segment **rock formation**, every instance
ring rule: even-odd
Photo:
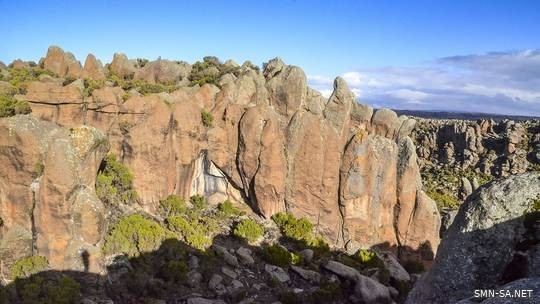
[[[407,136],[407,126],[394,112],[385,109],[374,112],[367,106],[357,105],[352,94],[342,79],[336,79],[333,95],[327,100],[306,86],[306,77],[301,69],[286,65],[278,59],[270,61],[262,73],[247,67],[242,67],[240,75],[228,74],[222,77],[220,86],[184,87],[173,92],[130,98],[123,103],[121,89],[108,87],[96,90],[87,99],[82,96],[83,88],[73,83],[67,86],[50,83],[32,83],[25,98],[31,103],[36,116],[69,127],[85,124],[96,127],[110,137],[112,149],[134,171],[136,188],[145,210],[152,211],[158,200],[172,193],[188,197],[202,189],[194,185],[197,160],[202,153],[225,179],[221,189],[207,189],[206,196],[212,196],[214,191],[225,193],[240,192],[251,206],[267,218],[278,211],[287,210],[298,216],[305,216],[317,223],[320,231],[329,237],[335,245],[341,246],[350,241],[358,242],[363,247],[386,242],[390,245],[403,244],[416,249],[420,243],[429,242],[433,252],[437,246],[437,237],[430,235],[425,237],[413,230],[437,230],[440,221],[431,200],[422,193],[414,149]],[[124,55],[116,54],[109,68],[112,73],[125,78],[133,77],[150,82],[179,81],[186,78],[190,69],[169,61],[159,60],[138,68]],[[205,127],[200,119],[200,112],[207,108],[216,119],[212,127]],[[53,63],[56,57],[53,52],[44,62]],[[129,131],[122,134],[121,126],[129,125]],[[395,234],[394,223],[396,219],[401,223]],[[398,150],[398,136],[405,147]],[[397,213],[394,208],[398,203],[401,207]]]
[[[538,282],[539,268],[538,222],[539,218],[540,186],[540,173],[532,172],[512,176],[489,184],[478,189],[463,204],[441,244],[434,264],[430,271],[420,279],[408,297],[408,303],[452,303],[465,298],[472,297],[474,289],[499,289],[499,286],[521,278],[532,277]]]
[[[108,148],[106,137],[99,131],[89,126],[81,126],[68,129],[62,128],[53,123],[44,121],[26,115],[0,119],[0,162],[2,166],[0,177],[0,217],[3,221],[0,234],[0,259],[2,263],[2,275],[6,275],[10,265],[19,258],[36,254],[46,256],[51,266],[57,269],[89,270],[96,272],[101,270],[101,257],[100,242],[105,229],[106,210],[103,204],[96,196],[94,188],[97,169]],[[90,259],[85,267],[81,256],[85,251]]]
[[[213,83],[190,85],[194,77],[189,64],[160,60],[141,64],[122,54],[115,54],[112,62],[104,70],[94,56],[89,55],[82,70],[73,56],[56,47],[51,47],[41,65],[62,77],[81,77],[99,80],[108,75],[118,76],[99,87],[91,87],[80,79],[68,82],[49,77],[28,83],[26,94],[16,97],[30,102],[33,116],[63,126],[55,132],[61,134],[86,126],[95,128],[107,136],[110,143],[110,151],[132,170],[140,209],[155,215],[158,201],[173,193],[186,198],[200,193],[216,204],[226,199],[247,204],[266,219],[280,211],[287,211],[298,217],[305,217],[316,224],[317,232],[325,236],[331,245],[353,251],[378,245],[428,251],[423,257],[431,260],[438,245],[439,215],[434,202],[423,192],[414,144],[408,136],[415,121],[405,117],[400,118],[392,111],[385,109],[375,111],[369,106],[358,104],[342,78],[336,78],[334,91],[328,100],[307,86],[306,76],[300,68],[286,65],[279,59],[270,60],[262,71],[248,63],[238,66],[230,62],[221,66],[210,66],[201,74],[205,77],[219,75]],[[88,178],[82,181],[44,179],[45,188],[58,184],[66,185],[49,196],[71,193],[68,185],[85,185],[78,188],[91,190],[99,158],[93,151],[92,165],[81,169]],[[146,89],[175,84],[174,90],[152,93],[118,85],[117,81],[141,80]],[[22,184],[6,181],[1,185],[2,193],[30,191],[30,181]],[[71,234],[55,235],[59,230],[49,231],[64,245],[70,242]],[[59,165],[45,163],[45,176]],[[102,231],[94,231],[88,244],[94,244]],[[202,120],[203,112],[215,118],[209,123]],[[46,196],[42,196],[43,202],[38,208],[49,209]],[[11,213],[1,215],[9,223],[14,222]],[[36,218],[48,219],[47,213],[37,213]],[[68,265],[69,260],[55,261],[55,265]],[[70,195],[57,202],[83,197]],[[60,246],[53,243],[48,250],[52,252]],[[6,198],[0,201],[2,208],[8,204]],[[103,207],[96,203],[94,211]],[[46,245],[38,240],[38,247]]]

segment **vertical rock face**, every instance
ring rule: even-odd
[[[89,270],[97,273],[101,268],[100,262],[101,254],[99,247],[104,228],[106,211],[102,203],[95,195],[95,180],[97,169],[108,147],[106,138],[102,133],[92,127],[79,127],[68,130],[29,116],[18,116],[0,120],[2,135],[0,139],[0,156],[2,167],[2,174],[0,178],[0,216],[4,222],[1,231],[0,254],[5,272],[17,258],[33,255],[44,255],[53,268],[63,269]],[[88,261],[83,261],[83,252],[87,253]]]
[[[191,67],[163,60],[147,63],[140,68],[123,54],[116,54],[108,68],[111,73],[126,79],[134,78],[157,83],[175,81],[179,86],[175,92],[137,96],[136,92],[124,102],[125,92],[119,87],[104,87],[93,91],[90,96],[84,97],[77,80],[66,87],[54,82],[35,82],[29,85],[25,98],[30,102],[36,116],[70,128],[88,124],[108,135],[112,151],[134,172],[134,184],[144,210],[153,213],[159,199],[174,193],[187,198],[196,193],[203,194],[217,203],[220,199],[243,200],[266,218],[280,211],[288,211],[299,217],[306,217],[316,225],[317,231],[325,236],[334,246],[368,247],[376,245],[405,246],[414,251],[427,242],[435,252],[438,243],[439,217],[433,202],[421,190],[415,147],[408,136],[415,120],[397,117],[394,112],[385,109],[374,111],[371,107],[359,104],[343,79],[336,78],[332,95],[327,99],[308,87],[305,74],[300,68],[286,65],[279,59],[271,60],[262,72],[248,64],[240,66],[228,63],[233,72],[223,74],[216,82],[219,86],[208,84],[190,87],[182,85]],[[214,118],[212,124],[204,123],[201,117],[203,111],[209,112]]]
[[[441,244],[433,267],[415,286],[408,298],[408,303],[452,303],[465,298],[472,297],[475,289],[493,289],[498,290],[500,285],[525,277],[538,277],[540,269],[538,265],[538,225],[539,215],[537,203],[540,196],[540,172],[531,172],[512,176],[481,187],[470,196],[461,207]]]
[[[77,78],[81,76],[81,72],[82,68],[80,64],[71,53],[65,52],[60,48],[55,46],[51,46],[48,50],[47,54],[43,62],[43,66],[44,68],[53,72],[61,77],[66,77]]]

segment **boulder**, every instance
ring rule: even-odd
[[[272,278],[280,282],[280,283],[284,283],[290,280],[290,278],[287,272],[282,268],[278,266],[267,264],[266,264],[264,269],[271,277]]]
[[[81,78],[88,78],[98,80],[102,80],[106,79],[106,75],[102,63],[98,60],[96,58],[93,54],[88,54],[84,64],[84,67],[81,73]]]
[[[428,273],[421,278],[408,296],[407,303],[446,303],[453,302],[472,296],[475,289],[489,289],[510,280],[527,276],[538,276],[540,269],[534,267],[534,256],[526,253],[538,250],[534,243],[537,242],[534,222],[538,220],[538,213],[534,202],[540,195],[540,173],[532,172],[516,175],[493,182],[481,187],[470,195],[460,208],[453,223],[448,231],[439,248],[437,257],[433,266]]]
[[[292,265],[290,268],[304,279],[310,282],[315,283],[319,283],[321,278],[321,276],[318,272],[311,270],[304,269],[300,267]]]
[[[187,79],[191,71],[191,66],[186,63],[179,63],[167,60],[163,60],[159,59],[148,63],[143,67],[137,70],[134,75],[134,79],[138,79],[150,83],[162,83],[166,84],[177,83],[183,79]]]
[[[119,77],[123,79],[132,79],[136,71],[134,63],[129,60],[125,54],[119,53],[114,53],[113,59],[108,68],[110,72]]]
[[[51,46],[48,50],[45,58],[43,64],[44,69],[49,70],[61,77],[80,78],[82,69],[80,62],[76,60],[73,54],[64,52],[62,49],[56,46]]]

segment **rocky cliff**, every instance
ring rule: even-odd
[[[481,185],[491,180],[528,171],[540,170],[540,120],[528,120],[520,121],[504,120],[497,122],[490,119],[483,119],[475,121],[468,120],[418,119],[411,136],[416,145],[418,157],[425,188],[429,195],[437,201],[439,206],[456,209],[463,200]]]
[[[231,61],[222,63],[212,56],[194,64],[164,60],[131,60],[122,54],[115,54],[111,63],[104,66],[90,54],[83,67],[72,55],[52,46],[38,65],[19,61],[1,70],[3,93],[28,102],[32,111],[31,115],[1,120],[0,164],[3,171],[0,182],[0,215],[4,223],[1,229],[3,243],[20,240],[22,250],[12,257],[27,255],[33,250],[47,257],[55,269],[81,268],[70,257],[72,252],[91,251],[98,247],[103,233],[102,218],[107,215],[94,193],[95,176],[106,148],[133,172],[133,185],[139,196],[131,209],[154,216],[160,200],[174,193],[186,199],[200,193],[213,205],[226,200],[248,205],[261,216],[267,218],[281,211],[309,219],[332,246],[346,248],[351,252],[379,245],[420,253],[423,258],[432,259],[438,245],[439,214],[434,201],[423,191],[415,145],[409,136],[416,121],[385,109],[375,111],[370,107],[358,103],[342,78],[335,79],[333,94],[327,99],[307,86],[306,76],[300,68],[287,65],[277,58],[269,61],[262,70],[248,62],[240,66]],[[32,170],[38,161],[44,167],[40,176]]]

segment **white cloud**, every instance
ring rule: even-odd
[[[540,116],[540,50],[527,50],[518,52],[503,52],[442,58],[424,66],[414,67],[394,67],[374,68],[348,72],[341,75],[360,101],[381,107],[388,107],[400,109],[460,111],[531,115]],[[333,79],[323,76],[308,77],[310,85],[328,95],[332,88]]]

